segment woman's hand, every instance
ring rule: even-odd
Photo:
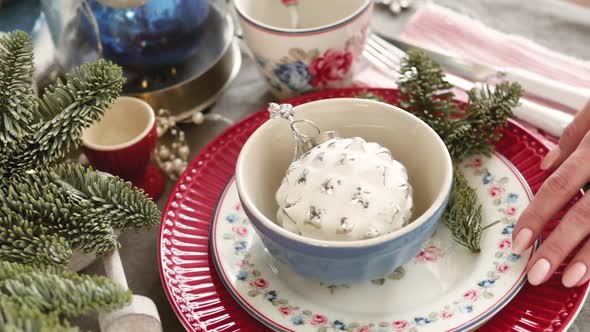
[[[590,181],[590,103],[584,110],[576,115],[573,121],[566,129],[560,139],[558,147],[549,152],[542,163],[541,168],[555,170],[544,183],[531,203],[523,212],[518,221],[513,234],[513,251],[518,254],[530,247],[538,237],[546,224],[555,218],[556,213],[562,209],[566,203]],[[590,240],[586,239],[590,232],[590,195],[584,195],[564,216],[559,224],[548,238],[544,239],[539,249],[530,260],[528,267],[528,279],[531,284],[536,285],[543,283],[551,276],[563,261],[578,244],[585,243],[567,267],[563,275],[562,282],[567,288],[582,284],[590,279]]]

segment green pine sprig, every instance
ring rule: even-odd
[[[141,190],[133,188],[130,182],[125,182],[118,177],[101,174],[88,167],[84,167],[78,164],[64,164],[52,168],[52,174],[55,180],[67,183],[79,194],[93,204],[96,213],[101,215],[108,220],[113,228],[120,230],[130,228],[140,228],[152,226],[158,223],[161,217],[161,213],[155,203]]]
[[[445,139],[453,135],[455,127],[454,119],[460,114],[458,106],[453,100],[454,95],[450,90],[453,86],[445,81],[442,69],[438,64],[434,62],[423,52],[409,51],[407,57],[402,59],[400,69],[400,76],[398,80],[398,84],[400,91],[400,107],[412,113],[420,118],[436,131],[441,138],[447,143]]]
[[[5,298],[0,300],[0,332],[78,332],[79,328],[71,327],[67,321],[61,321],[57,312],[46,314],[37,309],[28,307]]]
[[[38,115],[41,120],[31,126],[32,133],[19,142],[19,145],[6,150],[11,156],[8,165],[11,173],[34,168],[38,165],[47,165],[63,159],[71,150],[78,147],[81,142],[82,131],[102,117],[104,110],[109,108],[116,98],[121,92],[124,81],[120,67],[104,60],[100,60],[94,63],[83,65],[74,70],[74,74],[67,74],[65,83],[59,81],[56,85],[48,87],[39,102]]]
[[[31,43],[31,38],[25,33],[21,31],[17,31],[8,34],[0,38],[0,146],[14,144],[25,136],[31,133],[30,126],[34,121],[35,102],[33,88],[33,49]]]
[[[488,156],[493,149],[493,143],[498,141],[502,137],[499,129],[505,125],[508,119],[513,116],[512,109],[517,106],[520,98],[524,92],[523,88],[519,84],[513,83],[503,82],[495,86],[494,90],[487,86],[480,90],[472,90],[468,92],[469,99],[462,118],[455,121],[455,129],[452,135],[447,140],[447,146],[456,160],[460,160],[469,155],[482,154]]]
[[[104,276],[97,276],[81,275],[61,269],[52,267],[30,266],[6,262],[0,262],[0,301],[7,301],[28,308],[36,309],[43,313],[57,313],[68,316],[82,315],[97,311],[110,311],[118,309],[129,303],[131,299],[131,293]]]
[[[468,92],[469,100],[464,112],[459,111],[458,104],[453,101],[454,95],[449,89],[453,87],[444,79],[444,71],[422,51],[409,51],[407,57],[402,61],[400,70],[401,76],[398,82],[400,90],[400,107],[411,112],[423,120],[436,131],[446,144],[453,159],[459,161],[468,155],[481,154],[488,155],[493,148],[492,144],[500,138],[499,128],[505,125],[508,118],[512,116],[512,109],[517,105],[524,91],[518,83],[512,83],[504,82],[497,85],[493,91],[488,87],[480,91],[474,89]]]
[[[519,84],[504,82],[497,85],[494,90],[488,87],[481,90],[472,90],[468,92],[469,100],[463,112],[454,101],[454,94],[449,90],[453,87],[445,79],[445,74],[441,66],[434,62],[423,51],[409,51],[401,63],[398,84],[400,91],[400,107],[414,114],[433,128],[445,143],[456,166],[466,157],[478,154],[488,155],[493,149],[493,143],[501,138],[500,129],[512,115],[512,109],[517,106],[524,91]],[[446,211],[443,216],[443,221],[450,229],[456,242],[466,247],[473,253],[480,253],[480,243],[483,230],[482,226],[481,205],[477,199],[477,192],[467,181],[459,168],[455,166],[453,188]],[[375,99],[374,94],[364,93],[365,98]]]
[[[41,99],[36,98],[33,89],[33,53],[30,37],[22,32],[13,32],[0,39],[0,332],[7,331],[78,331],[67,324],[63,317],[90,313],[95,311],[108,312],[129,303],[130,293],[103,277],[80,276],[74,273],[64,271],[74,249],[100,255],[112,252],[118,245],[112,229],[138,228],[156,224],[161,216],[157,207],[143,192],[115,177],[108,177],[78,165],[57,165],[72,150],[79,146],[83,129],[96,122],[119,95],[124,81],[120,67],[102,60],[82,66],[46,90]]]
[[[39,222],[32,222],[15,213],[5,210],[4,216],[0,217],[0,260],[26,264],[57,265],[66,266],[70,259],[72,252],[66,239],[56,234],[48,233],[45,227],[41,226]]]
[[[17,214],[28,220],[38,221],[38,226],[43,227],[50,233],[66,239],[71,247],[87,253],[94,252],[100,255],[108,253],[118,247],[118,243],[111,229],[109,221],[94,208],[91,202],[71,194],[67,187],[61,182],[55,180],[50,170],[39,168],[39,169],[14,175],[6,182],[4,188],[0,187],[0,204],[3,208],[0,212],[0,217],[5,217],[11,213]]]
[[[10,222],[19,221],[18,225],[5,230],[6,239],[18,237],[22,239],[20,245],[36,243],[41,247],[38,237],[42,234],[52,234],[61,239],[65,239],[72,248],[101,255],[108,253],[117,248],[118,244],[112,230],[135,229],[150,227],[160,222],[161,214],[156,204],[140,189],[134,188],[130,182],[125,182],[119,178],[96,172],[92,168],[70,163],[47,168],[42,168],[16,175],[1,181],[0,190],[0,221]],[[43,252],[49,257],[54,247],[50,246]],[[70,252],[62,252],[65,258]],[[49,245],[43,241],[43,246]],[[37,221],[31,224],[30,220]]]

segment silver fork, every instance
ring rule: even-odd
[[[373,33],[370,33],[363,52],[363,56],[372,64],[387,73],[400,75],[399,70],[401,64],[401,60],[406,56],[405,52]]]
[[[567,125],[573,120],[573,116],[569,114],[537,104],[521,98],[520,105],[513,109],[514,116],[554,136],[559,137]],[[369,62],[393,78],[399,77],[401,62],[406,55],[406,53],[373,33],[371,33],[367,39],[363,55]],[[469,91],[474,88],[481,88],[481,83],[474,83],[457,76],[446,73],[445,80],[456,87],[465,91]]]

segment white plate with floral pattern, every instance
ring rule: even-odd
[[[483,232],[480,254],[473,254],[453,241],[449,230],[441,223],[435,234],[424,246],[414,259],[384,278],[360,284],[342,285],[329,285],[303,278],[290,272],[273,259],[265,250],[241,208],[234,181],[230,181],[218,204],[211,230],[212,257],[219,274],[226,287],[239,304],[264,324],[277,331],[303,331],[324,332],[331,331],[386,332],[469,331],[486,322],[514,297],[525,281],[525,266],[533,252],[529,250],[520,257],[511,253],[511,233],[519,214],[527,205],[532,197],[530,189],[516,168],[501,155],[495,154],[490,157],[477,157],[466,161],[461,167],[469,182],[478,189],[478,197],[483,206],[483,226],[494,224]]]

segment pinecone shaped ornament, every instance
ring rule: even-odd
[[[314,239],[334,241],[347,241],[367,239],[381,236],[399,229],[408,224],[411,219],[413,204],[413,193],[405,167],[393,158],[389,150],[376,143],[366,141],[360,137],[348,138],[339,138],[335,132],[322,132],[310,122],[305,120],[294,121],[292,107],[287,104],[280,105],[272,104],[269,109],[273,118],[281,117],[289,120],[295,137],[296,148],[294,160],[288,169],[276,195],[278,207],[276,223],[294,233]],[[317,136],[311,137],[302,134],[296,126],[302,122],[312,124],[318,132]]]

